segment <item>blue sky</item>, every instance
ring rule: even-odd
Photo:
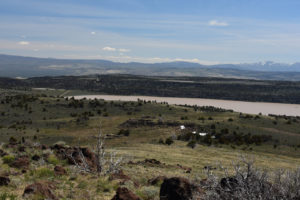
[[[166,62],[179,60],[196,62],[205,64],[226,63],[240,63],[266,61],[285,62],[292,63],[300,61],[300,0],[295,0],[0,0],[0,53],[7,54],[41,57],[67,58],[104,59],[123,62]]]

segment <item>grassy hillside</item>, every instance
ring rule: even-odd
[[[177,176],[186,177],[192,180],[205,177],[203,172],[206,167],[216,168],[215,173],[222,173],[217,167],[219,162],[228,168],[241,154],[255,157],[257,167],[274,171],[281,169],[296,169],[300,163],[300,134],[299,130],[300,119],[296,117],[288,117],[253,115],[247,115],[209,107],[190,107],[170,105],[161,103],[138,101],[140,102],[110,102],[102,100],[81,100],[67,99],[60,96],[65,90],[41,90],[27,91],[2,89],[0,100],[0,136],[2,142],[8,144],[13,137],[18,141],[25,140],[50,146],[60,141],[64,141],[68,146],[86,146],[92,149],[96,143],[95,137],[98,133],[100,124],[102,132],[107,138],[105,143],[108,152],[114,151],[125,159],[121,169],[132,179],[124,184],[144,199],[158,199],[160,185],[149,185],[148,180],[160,175],[170,177]],[[7,147],[3,144],[0,149],[15,157],[25,154],[31,157],[36,154],[42,156],[46,153],[55,157],[43,163],[32,161],[24,174],[21,169],[13,168],[1,158],[0,174],[8,174],[12,181],[8,186],[0,187],[0,195],[12,194],[21,199],[25,187],[34,182],[43,180],[54,181],[56,185],[55,194],[62,199],[111,199],[120,183],[116,181],[108,181],[109,176],[95,177],[95,175],[75,173],[73,167],[68,165],[64,160],[58,160],[54,150],[42,150],[26,147],[25,152],[21,152],[15,147]],[[208,142],[202,138],[192,136],[187,140],[177,136],[190,135],[194,131],[208,133],[209,137],[215,136],[217,137]],[[55,165],[60,165],[67,169],[68,175],[60,176],[54,175],[53,170]],[[248,144],[244,137],[250,134],[251,138],[258,136],[273,136],[265,140],[260,140]],[[141,162],[147,159],[156,159],[160,164]],[[193,140],[197,145],[193,148],[186,145]],[[220,142],[220,135],[224,135],[225,142]],[[173,143],[169,145],[164,143],[171,138]],[[185,129],[181,130],[179,125],[185,125]],[[185,172],[191,167],[190,173]]]

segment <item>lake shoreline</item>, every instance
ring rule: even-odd
[[[264,115],[274,114],[275,115],[300,116],[300,104],[271,103],[267,102],[250,102],[246,101],[224,100],[211,99],[197,98],[171,97],[166,97],[144,96],[133,96],[111,95],[76,95],[74,96],[69,96],[77,99],[81,99],[85,98],[90,99],[102,99],[110,101],[137,101],[138,99],[142,100],[151,101],[162,102],[166,102],[169,104],[183,105],[212,106],[230,110],[234,110],[235,112],[239,112],[251,114],[257,114],[261,113]]]

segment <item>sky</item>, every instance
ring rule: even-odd
[[[300,62],[300,0],[294,0],[0,0],[0,54],[71,59],[102,59],[120,62],[145,62],[149,63],[179,61],[186,61],[204,64],[235,63],[248,63],[266,61],[270,61],[286,63]]]

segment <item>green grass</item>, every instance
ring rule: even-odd
[[[130,135],[105,140],[105,144],[108,151],[116,151],[118,156],[123,156],[126,162],[130,160],[134,162],[150,158],[156,159],[165,164],[164,166],[133,165],[123,164],[123,172],[133,179],[125,183],[127,187],[144,199],[154,199],[158,196],[159,186],[149,186],[147,180],[160,175],[169,177],[176,176],[186,177],[193,180],[199,177],[204,177],[203,170],[205,166],[212,166],[217,167],[220,163],[227,168],[241,155],[254,156],[257,167],[274,171],[281,169],[294,169],[300,166],[300,148],[296,146],[300,144],[300,120],[287,124],[287,120],[281,118],[276,120],[274,117],[264,116],[255,119],[255,115],[250,119],[240,118],[240,113],[228,112],[207,112],[187,107],[154,103],[121,102],[117,101],[112,103],[101,100],[99,106],[91,107],[88,100],[82,100],[84,106],[76,108],[67,106],[72,102],[56,96],[66,91],[14,91],[15,94],[39,95],[35,101],[22,103],[32,110],[31,114],[24,107],[10,107],[21,102],[17,98],[8,103],[0,104],[0,142],[7,143],[13,135],[19,142],[23,136],[27,141],[39,142],[49,145],[62,141],[68,145],[84,145],[92,148],[97,143],[94,137],[98,134],[100,123],[102,133],[111,135],[118,134],[121,129],[129,129]],[[83,199],[87,198],[96,199],[111,199],[119,183],[108,181],[107,177],[98,178],[92,175],[73,174],[73,168],[67,169],[69,176],[55,177],[53,170],[54,165],[61,164],[66,168],[66,164],[51,153],[45,165],[40,167],[39,162],[32,162],[28,172],[22,175],[12,177],[12,184],[4,189],[0,187],[0,195],[12,190],[18,197],[22,196],[25,186],[37,180],[52,180],[57,181],[57,193],[62,195],[61,199]],[[179,127],[163,126],[144,126],[122,127],[123,123],[130,119],[142,119],[142,118],[154,121],[174,121],[182,123],[194,123],[200,126],[203,131],[209,132],[213,131],[210,127],[215,126],[214,130],[218,132],[222,129],[227,128],[231,134],[233,131],[246,133],[272,135],[273,141],[261,145],[237,146],[214,144],[210,146],[199,144],[193,149],[187,146],[188,142],[175,140],[173,144],[169,145],[159,144],[160,138],[164,141],[172,135],[179,135],[181,131]],[[0,164],[0,173],[10,171],[18,175],[19,171],[9,168],[8,164],[14,160],[14,149],[5,149],[4,146],[0,147],[11,155],[2,157]],[[192,168],[191,173],[187,173],[183,170],[177,167],[179,165]],[[46,152],[26,150],[31,155],[36,154],[41,155]],[[90,112],[88,119],[82,120],[78,123],[77,119]],[[136,188],[133,182],[138,182],[141,186]],[[274,140],[278,140],[276,148],[274,148]],[[40,94],[47,92],[47,96]],[[102,116],[107,112],[109,116]],[[0,96],[0,102],[4,99]],[[98,115],[98,110],[102,111]],[[272,123],[277,120],[277,124]]]

